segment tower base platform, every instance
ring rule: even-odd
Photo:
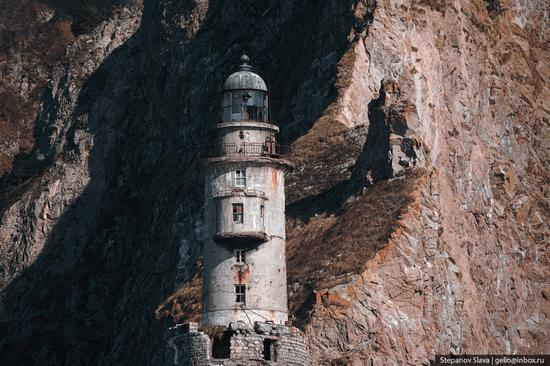
[[[228,327],[223,326],[209,327],[200,330],[198,323],[180,324],[170,328],[168,336],[168,365],[179,366],[212,366],[216,365],[235,366],[256,366],[262,365],[281,366],[285,365],[298,366],[309,366],[310,362],[307,344],[297,328],[289,326],[260,322],[255,322],[254,326],[240,321],[230,323]]]

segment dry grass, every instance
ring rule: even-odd
[[[346,126],[335,119],[338,112],[337,103],[332,103],[325,112],[308,132],[308,133],[297,140],[292,146],[293,161],[297,164],[303,164],[315,158],[323,151],[333,145],[338,144],[343,142],[342,134],[347,130]]]
[[[355,62],[357,58],[354,47],[350,47],[345,53],[342,57],[338,63],[337,68],[337,79],[335,85],[339,93],[340,93],[351,84]]]
[[[197,274],[189,281],[185,282],[166,300],[157,308],[155,314],[158,319],[165,318],[169,318],[174,324],[192,322],[196,322],[200,320],[201,305],[202,297],[202,274]]]
[[[308,134],[299,139],[293,146],[293,162],[299,167],[286,178],[286,190],[287,202],[291,203],[305,197],[318,194],[350,178],[355,161],[362,149],[367,133],[362,125],[352,129],[347,128],[339,122],[333,119],[332,113],[326,113],[315,125]]]
[[[306,315],[311,301],[312,291],[334,286],[345,281],[352,274],[359,274],[364,270],[368,260],[387,244],[389,237],[396,227],[399,218],[413,201],[412,193],[422,173],[412,171],[408,175],[389,181],[381,181],[370,188],[352,202],[342,207],[340,213],[320,213],[307,220],[300,218],[288,218],[287,262],[289,285],[299,284],[297,292],[290,296],[291,311],[300,322]]]

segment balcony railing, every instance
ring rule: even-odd
[[[218,191],[211,196],[214,198],[219,198],[233,196],[240,196],[238,195],[248,196],[265,197],[266,195],[264,191],[257,190],[253,189],[244,189],[234,188],[236,189]]]
[[[246,143],[244,142],[239,144],[225,144],[211,145],[208,154],[209,158],[244,155],[245,156],[254,156],[283,157],[290,154],[290,147],[272,143]]]

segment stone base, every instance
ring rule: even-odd
[[[169,352],[168,359],[169,365],[178,366],[212,366],[216,365],[237,366],[247,366],[266,365],[281,366],[285,365],[310,366],[310,361],[307,346],[304,339],[297,328],[269,323],[256,322],[253,327],[249,324],[242,322],[233,322],[227,327],[220,327],[209,329],[199,330],[197,323],[180,324],[170,329],[168,339]],[[205,334],[215,329],[217,334],[210,336]]]

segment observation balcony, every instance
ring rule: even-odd
[[[259,244],[268,241],[269,239],[268,235],[263,231],[227,231],[225,232],[219,232],[214,235],[214,241],[221,244],[230,245],[228,246],[237,245],[246,245],[244,246]]]
[[[243,142],[239,144],[224,144],[210,145],[209,150],[207,153],[207,158],[231,157],[246,156],[261,156],[275,158],[282,158],[288,156],[290,153],[290,146],[286,146],[273,143],[261,143]]]
[[[237,244],[243,245],[259,243],[267,241],[268,237],[265,226],[265,202],[268,198],[265,192],[259,190],[249,189],[237,189],[230,190],[223,190],[213,193],[212,197],[216,208],[216,226],[215,230],[214,241],[228,245]]]
[[[216,199],[230,197],[244,196],[245,197],[258,197],[262,198],[266,201],[268,199],[266,193],[263,191],[252,189],[235,188],[230,190],[225,190],[219,191],[213,194],[212,198]]]

